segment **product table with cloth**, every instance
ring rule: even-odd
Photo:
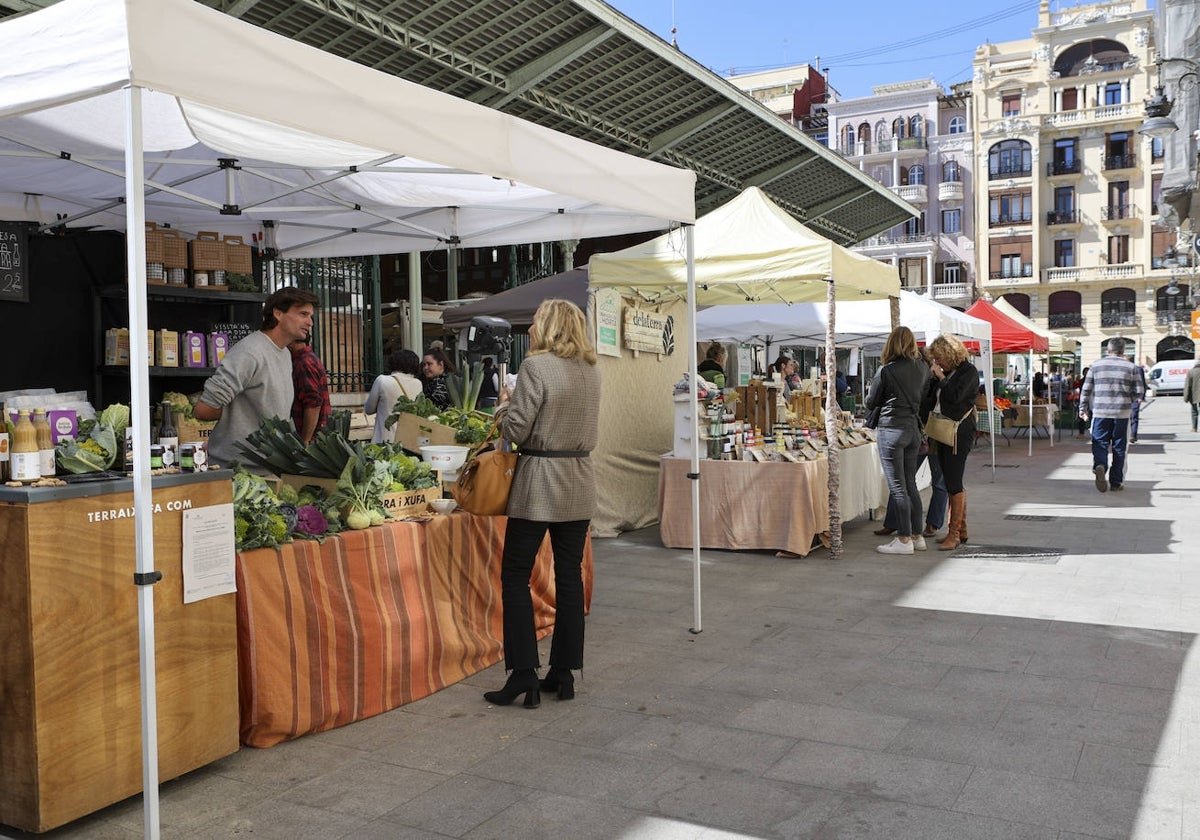
[[[828,480],[828,459],[795,463],[700,460],[700,536],[702,548],[782,550],[806,556],[816,536],[829,529]],[[875,442],[840,450],[840,501],[843,522],[886,507],[888,494]],[[664,547],[692,548],[690,469],[690,460],[666,456],[660,459],[659,496],[660,535]],[[929,485],[928,466],[922,465],[917,484]]]
[[[1010,430],[1014,437],[1028,434],[1031,428],[1035,436],[1048,438],[1053,434],[1059,414],[1059,408],[1053,404],[1036,404],[1032,406],[1032,424],[1030,420],[1030,406],[1026,403],[1018,403],[1014,405],[1017,415]]]
[[[287,739],[340,726],[417,700],[495,664],[503,658],[499,572],[507,517],[478,516],[459,511],[424,522],[396,522],[330,537],[322,543],[302,540],[273,549],[250,550],[237,554],[237,624],[242,743],[265,748]],[[538,554],[531,586],[538,637],[549,635],[554,623],[554,586],[552,556],[548,537]],[[585,608],[590,605],[593,575],[590,539],[583,562]]]

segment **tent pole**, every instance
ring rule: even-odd
[[[408,346],[420,357],[423,353],[422,285],[421,272],[421,255],[419,251],[413,251],[408,254],[409,324]]]
[[[692,410],[696,420],[696,428],[692,435],[691,470],[689,477],[692,483],[691,491],[692,515],[694,621],[690,632],[697,634],[702,632],[701,597],[700,499],[699,433],[700,427],[698,411],[698,378],[696,354],[693,348],[689,355],[689,385]],[[694,349],[696,331],[696,307],[694,225],[684,225],[686,265],[689,334]]]
[[[836,402],[836,348],[835,344],[836,292],[834,280],[831,276],[827,281],[827,301],[828,315],[825,345],[826,357],[825,361],[826,385],[825,404],[826,408],[825,427],[827,443],[829,528],[830,532],[830,554],[833,559],[840,559],[842,554],[842,525],[840,511],[840,449],[837,434],[840,407]]]
[[[131,335],[139,338],[130,342],[131,419],[133,427],[136,584],[138,600],[143,786],[144,837],[148,840],[158,840],[160,832],[154,605],[154,595],[150,573],[154,570],[153,500],[149,458],[150,442],[149,352],[143,337],[147,334],[143,137],[142,130],[142,89],[131,85],[126,90],[126,139],[125,165],[127,269],[129,278],[128,310]]]
[[[1032,383],[1034,359],[1032,345],[1029,350],[1029,362],[1027,370],[1027,386],[1029,413],[1027,433],[1028,439],[1028,456],[1032,456],[1032,443],[1034,420],[1033,414],[1034,410],[1033,398],[1034,399]]]
[[[994,396],[993,369],[993,355],[992,342],[990,338],[980,347],[986,347],[986,352],[984,357],[985,375],[985,389],[986,411],[988,415],[990,448],[991,452],[991,481],[995,484],[996,459],[994,417],[993,413],[995,409]]]

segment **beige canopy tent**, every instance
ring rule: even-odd
[[[836,301],[875,299],[899,296],[900,286],[897,268],[844,249],[805,227],[771,201],[760,189],[751,187],[720,208],[700,218],[695,224],[619,252],[593,255],[588,268],[592,287],[611,287],[647,301],[688,300],[688,336],[696,336],[696,306],[738,303],[793,303],[825,301],[829,309],[829,325],[826,337],[826,424],[829,448],[831,550],[835,558],[841,555],[840,507],[837,494],[839,457],[836,443],[835,342]],[[694,632],[701,631],[699,485],[692,485],[694,607]],[[690,477],[699,481],[699,440],[693,434]],[[689,354],[689,374],[692,402],[696,402],[697,364],[694,352]]]

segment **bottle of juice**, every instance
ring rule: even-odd
[[[169,467],[175,465],[179,442],[178,432],[174,424],[172,404],[165,400],[161,405],[161,419],[158,435],[158,444],[163,447],[163,467]]]
[[[34,412],[32,424],[35,430],[36,440],[39,452],[39,469],[41,477],[54,477],[56,472],[55,457],[55,451],[52,436],[52,431],[44,408],[36,408]]]
[[[24,482],[32,482],[41,478],[39,449],[37,439],[37,432],[30,420],[30,413],[28,409],[20,409],[18,416],[18,421],[15,425],[11,445],[10,463],[12,480]]]

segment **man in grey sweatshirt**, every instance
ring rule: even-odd
[[[196,418],[203,421],[218,420],[209,438],[208,453],[210,462],[226,466],[243,459],[235,445],[259,428],[264,417],[290,418],[294,396],[290,342],[307,338],[312,329],[314,313],[318,300],[311,292],[289,287],[274,292],[264,304],[262,328],[233,345],[214,374],[206,383],[202,395],[194,409]],[[246,468],[259,472],[251,464]]]
[[[1123,490],[1130,415],[1133,403],[1144,398],[1145,387],[1144,379],[1135,365],[1124,356],[1125,342],[1121,337],[1108,339],[1106,356],[1091,366],[1081,388],[1080,405],[1080,417],[1091,419],[1094,484],[1100,492]],[[1111,469],[1108,463],[1109,449],[1112,453]]]

